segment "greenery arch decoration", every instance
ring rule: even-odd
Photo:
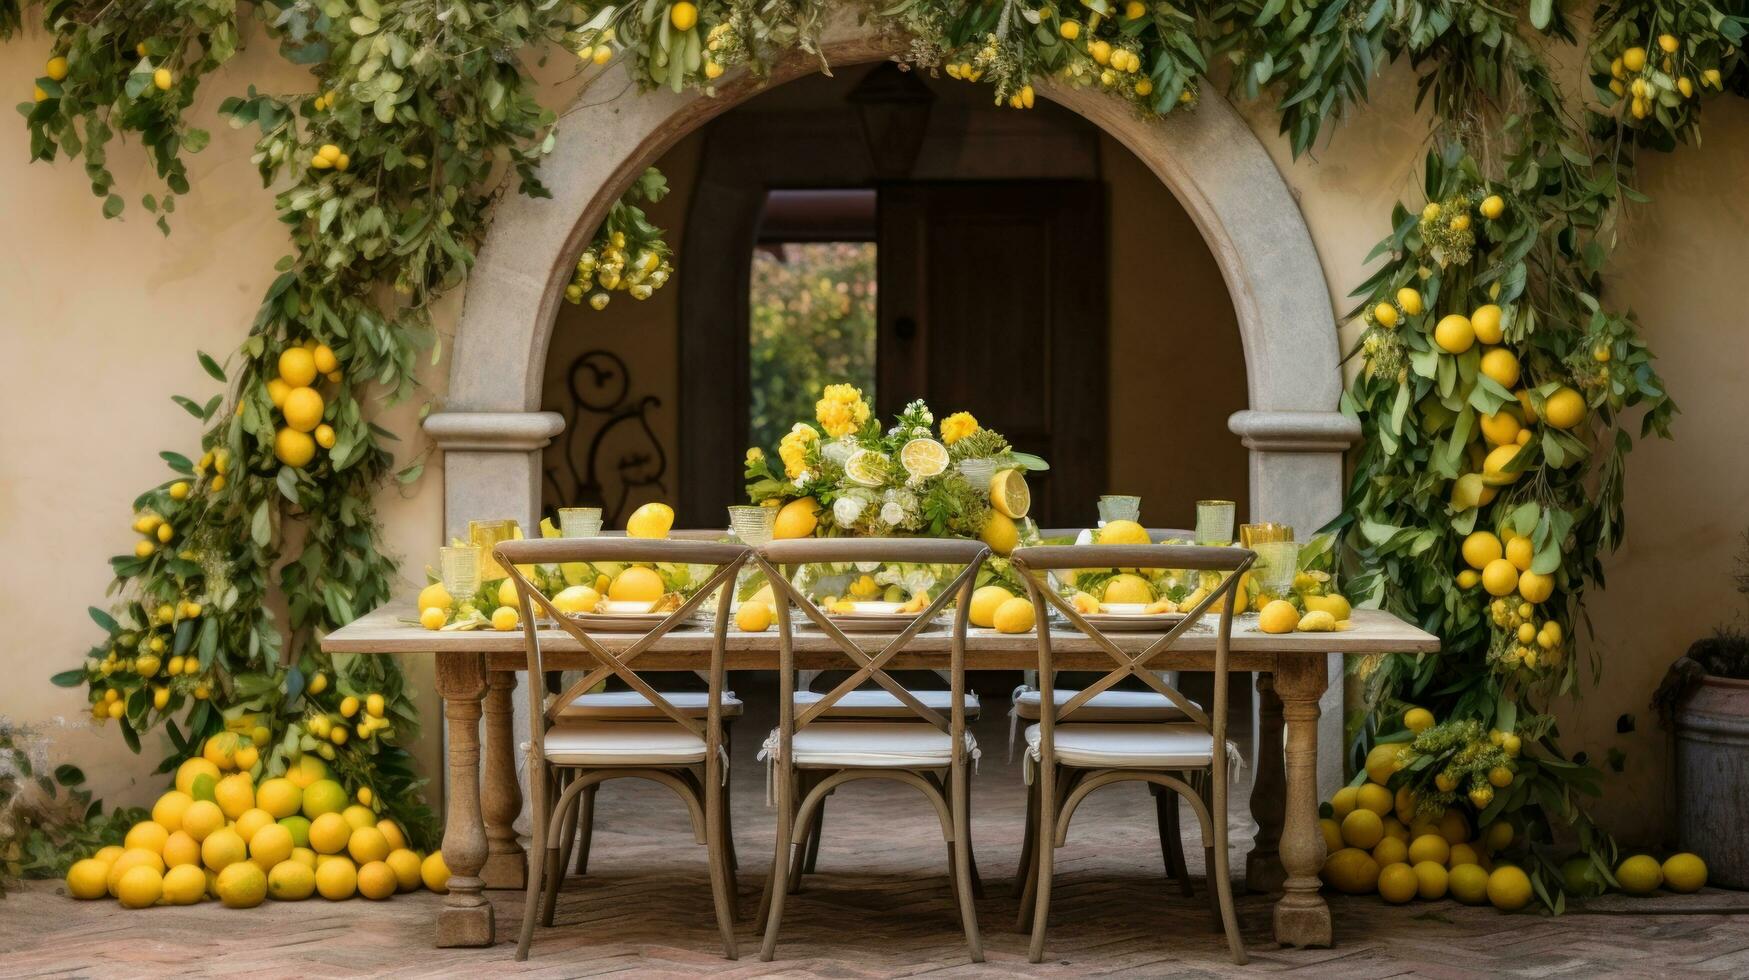
[[[81,687],[137,750],[140,734],[162,725],[173,747],[164,771],[221,728],[266,727],[262,767],[319,749],[426,841],[433,831],[403,749],[416,717],[388,660],[329,661],[316,638],[385,599],[396,566],[380,553],[372,491],[419,478],[419,458],[399,468],[371,417],[378,405],[414,395],[416,361],[439,356],[429,310],[465,278],[497,197],[509,190],[544,196],[536,168],[560,120],[538,103],[525,61],[572,53],[590,76],[623,70],[642,85],[704,88],[737,68],[759,75],[781,53],[808,50],[835,9],[846,6],[901,41],[907,65],[990,87],[997,103],[1028,108],[1039,76],[1103,90],[1151,117],[1193,110],[1210,83],[1236,98],[1270,100],[1295,156],[1307,152],[1365,97],[1385,64],[1406,63],[1432,116],[1421,207],[1399,205],[1370,261],[1384,260],[1358,293],[1362,367],[1343,399],[1365,433],[1338,532],[1351,596],[1398,612],[1447,638],[1446,657],[1362,660],[1371,711],[1357,744],[1384,743],[1410,800],[1471,807],[1483,822],[1509,819],[1522,840],[1547,841],[1552,823],[1572,825],[1606,874],[1614,846],[1590,826],[1576,800],[1598,777],[1560,752],[1548,701],[1583,686],[1572,640],[1584,592],[1621,536],[1622,471],[1635,433],[1666,435],[1674,412],[1633,316],[1605,305],[1602,285],[1621,207],[1631,201],[1634,152],[1696,141],[1707,97],[1744,91],[1742,9],[1706,0],[1604,0],[1594,6],[1527,0],[1485,5],[1443,0],[846,0],[643,0],[633,3],[438,0],[266,0],[241,10],[232,0],[50,0],[39,5],[51,46],[24,115],[35,159],[79,158],[107,217],[127,212],[105,154],[115,135],[139,137],[162,185],[137,200],[168,234],[177,196],[189,192],[183,160],[209,140],[185,115],[200,84],[235,54],[243,15],[254,14],[284,57],[311,70],[308,92],[235,94],[220,114],[258,132],[255,161],[291,238],[247,338],[227,362],[199,355],[223,393],[176,401],[207,425],[198,456],[163,452],[171,477],[138,497],[135,549],[112,560],[118,605],[91,613],[104,637],[56,682]],[[578,274],[573,302],[648,283],[627,274],[668,273],[662,238],[629,199],[608,219]],[[367,738],[315,741],[312,721],[338,718],[343,697],[383,692],[390,722]],[[1487,591],[1506,585],[1504,567],[1460,570],[1474,530],[1509,531],[1514,596],[1531,610],[1495,608]],[[1575,52],[1587,69],[1581,92],[1567,91],[1552,64]],[[1548,859],[1531,863],[1543,900],[1560,908],[1557,871]],[[0,36],[21,29],[20,0],[0,0]],[[1446,723],[1410,730],[1402,708],[1429,707]],[[276,623],[264,599],[282,591],[290,617]],[[282,385],[313,390],[289,407]]]

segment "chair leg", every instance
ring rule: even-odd
[[[781,922],[788,881],[792,831],[795,814],[795,797],[797,788],[793,771],[786,763],[780,761],[778,792],[778,818],[772,868],[768,879],[769,909],[765,921],[765,933],[760,953],[761,961],[769,962],[774,958],[778,932]]]
[[[1177,793],[1153,783],[1149,783],[1150,792],[1154,797],[1162,857],[1167,877],[1177,881],[1183,894],[1190,898],[1194,893],[1183,854],[1182,835],[1179,818]]]
[[[951,808],[953,813],[955,841],[950,849],[956,892],[970,957],[973,962],[984,962],[984,957],[978,927],[971,870],[969,795],[964,764],[960,762],[954,766],[951,774],[952,790]]]
[[[593,786],[580,793],[581,799],[578,804],[578,817],[577,822],[580,839],[577,844],[575,874],[582,876],[587,874],[593,834],[593,821],[597,788]]]
[[[545,880],[544,897],[541,915],[541,925],[551,927],[554,923],[557,896],[564,877],[565,866],[563,862],[560,847],[546,847],[544,854],[547,867],[543,872]]]
[[[531,763],[529,782],[532,796],[532,835],[527,857],[528,864],[525,906],[515,959],[519,961],[527,960],[543,888],[542,873],[545,867],[544,846],[548,816],[547,808],[551,788],[545,767],[538,761]]]
[[[1238,965],[1246,965],[1248,959],[1239,930],[1233,896],[1229,864],[1228,847],[1214,848],[1210,865],[1211,873],[1214,877],[1214,888],[1219,916],[1222,922],[1233,960]]]
[[[718,785],[706,785],[705,790],[707,858],[716,917],[723,943],[725,957],[730,960],[738,960],[738,952],[735,935],[736,901],[732,872],[728,866],[725,847],[725,823],[721,816],[724,806],[722,787]]]
[[[1055,824],[1061,805],[1059,795],[1055,790],[1056,774],[1041,766],[1040,779],[1041,810],[1036,843],[1035,904],[1029,954],[1030,963],[1042,962],[1047,927],[1054,861]],[[1050,802],[1044,802],[1048,795]]]
[[[565,874],[570,865],[575,843],[577,824],[578,800],[574,799],[557,818],[561,824],[561,851],[560,864],[561,874]],[[555,799],[562,797],[564,788],[568,785],[568,778],[555,779]]]
[[[817,803],[816,811],[811,821],[805,857],[802,864],[801,873],[806,874],[816,873],[817,859],[823,833],[824,815],[827,801],[831,794],[829,793]]]
[[[1033,858],[1032,851],[1035,845],[1037,816],[1037,785],[1026,786],[1026,806],[1019,865],[1016,872],[1016,880],[1024,887],[1031,874]]]
[[[972,795],[968,784],[965,791],[964,807],[966,818],[966,824],[962,840],[969,868],[971,891],[974,898],[980,899],[984,898],[984,886],[979,873],[971,833],[972,818],[971,813],[971,801]]]

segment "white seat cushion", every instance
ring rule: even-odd
[[[635,691],[588,692],[578,696],[561,711],[561,719],[668,719],[667,715],[655,707],[641,692]],[[702,718],[707,715],[709,692],[690,692],[657,692],[667,701],[688,717]],[[743,712],[743,703],[731,692],[724,691],[722,703],[722,716],[726,718],[739,717]]]
[[[585,766],[681,766],[703,763],[707,750],[703,740],[673,722],[588,721],[565,722],[548,729],[544,741],[544,754],[548,760],[562,765]]]
[[[1188,716],[1171,701],[1156,691],[1106,690],[1098,693],[1072,713],[1065,723],[1126,722],[1144,721],[1167,722],[1186,721]],[[1036,721],[1040,715],[1041,691],[1026,688],[1016,691],[1013,700],[1015,712],[1021,719]],[[1057,689],[1053,691],[1053,703],[1058,710],[1080,691]]]
[[[824,721],[809,724],[795,734],[792,741],[796,766],[807,768],[948,768],[952,763],[951,737],[928,723]],[[775,728],[764,744],[761,756],[777,756],[779,733]],[[974,758],[978,756],[975,740],[969,732],[964,735],[967,754]]]
[[[1082,724],[1068,723],[1054,726],[1055,759],[1058,764],[1083,768],[1140,768],[1174,770],[1209,767],[1213,761],[1212,736],[1195,725],[1149,724]],[[1029,725],[1025,734],[1030,757],[1037,762],[1041,757],[1039,725]]]
[[[890,718],[922,720],[911,708],[886,689],[868,689],[848,692],[828,709],[824,717],[833,718]],[[939,690],[911,690],[910,693],[927,707],[945,714],[951,710],[951,691]],[[799,708],[818,702],[825,695],[812,691],[799,691],[794,694],[794,704]],[[976,718],[982,709],[976,693],[966,692],[965,697],[965,713],[967,718]]]

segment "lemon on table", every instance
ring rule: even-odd
[[[608,598],[616,601],[639,602],[654,602],[660,599],[666,591],[662,578],[655,570],[644,566],[631,566],[624,569],[612,582],[608,590]]]
[[[1325,843],[1327,853],[1333,853],[1345,846],[1342,839],[1339,825],[1336,820],[1328,818],[1320,818],[1319,827]]]
[[[626,536],[634,538],[658,539],[667,537],[674,522],[674,513],[671,507],[663,503],[651,502],[639,506],[626,521]]]
[[[1480,864],[1480,859],[1478,853],[1472,845],[1467,843],[1450,844],[1449,856],[1444,863],[1449,868],[1454,868],[1463,864]]]
[[[772,610],[765,602],[758,600],[748,600],[740,605],[735,614],[735,624],[737,629],[749,633],[758,633],[766,631],[771,627],[773,620]]]
[[[1616,870],[1615,876],[1623,892],[1632,895],[1640,896],[1652,894],[1663,884],[1663,871],[1658,861],[1650,855],[1641,854],[1630,857],[1620,863]]]
[[[992,507],[1006,517],[1018,519],[1026,516],[1030,509],[1030,491],[1021,469],[1007,469],[998,472],[992,477],[989,489],[989,495]]]
[[[1452,844],[1442,836],[1436,833],[1428,833],[1416,837],[1409,846],[1409,858],[1412,865],[1430,861],[1444,865],[1450,857]]]
[[[294,815],[301,809],[303,791],[286,777],[275,777],[262,782],[256,792],[256,805],[276,820]]]
[[[247,857],[247,844],[234,829],[228,827],[219,829],[208,836],[201,844],[202,859],[207,868],[217,871],[223,870],[233,864],[243,862]]]
[[[979,538],[996,554],[1005,556],[1011,553],[1019,543],[1019,528],[1012,519],[1001,513],[993,511],[989,514]]]
[[[221,779],[214,788],[214,799],[227,818],[235,820],[254,807],[254,786],[248,775],[241,773],[234,773]]]
[[[427,889],[437,894],[447,894],[448,890],[447,883],[450,873],[441,850],[433,852],[422,861],[420,871],[423,882]]]
[[[339,812],[328,812],[319,816],[311,823],[308,834],[309,846],[319,854],[335,854],[345,850],[349,842],[353,828]]]
[[[233,829],[242,837],[246,844],[251,842],[258,831],[267,826],[276,824],[271,814],[257,806],[244,812],[233,824]]]
[[[1386,901],[1393,904],[1404,904],[1414,899],[1419,892],[1419,879],[1411,866],[1405,863],[1395,863],[1382,868],[1377,883],[1379,895]]]
[[[995,613],[1002,604],[1016,597],[1007,589],[997,585],[986,585],[975,590],[968,605],[968,621],[973,626],[989,628],[994,626]]]
[[[398,892],[408,892],[416,890],[421,886],[421,862],[414,852],[404,847],[400,847],[391,851],[384,861],[395,875]]]
[[[275,823],[262,828],[256,832],[249,842],[250,859],[266,872],[282,862],[289,860],[296,846],[291,831],[282,825]]]
[[[1475,864],[1463,864],[1452,867],[1448,873],[1448,890],[1452,897],[1467,905],[1479,905],[1488,900],[1488,886],[1490,875],[1486,870]]]
[[[1352,615],[1352,606],[1346,597],[1341,595],[1306,595],[1301,598],[1309,612],[1327,612],[1335,622],[1348,621]]]
[[[1337,621],[1330,612],[1322,610],[1312,610],[1301,616],[1295,628],[1302,632],[1328,632],[1337,630]]]
[[[180,829],[168,837],[161,853],[167,868],[200,863],[200,844],[186,831]]]
[[[419,622],[423,628],[434,631],[442,629],[448,622],[448,612],[443,608],[433,606],[422,610],[419,617]]]
[[[806,537],[813,534],[817,526],[820,504],[812,497],[803,497],[788,502],[780,508],[774,521],[773,534],[774,539],[789,539]]]
[[[314,874],[316,891],[326,899],[333,901],[349,899],[354,895],[357,889],[357,870],[350,860],[342,856],[334,856],[325,861],[321,861]]]
[[[399,881],[394,871],[381,859],[362,864],[357,870],[356,881],[358,893],[371,900],[382,900],[391,897],[399,888]]]
[[[165,868],[161,855],[145,849],[127,850],[110,864],[105,883],[107,889],[112,896],[119,896],[119,883],[122,877],[130,871],[139,867],[148,867],[161,875]]]
[[[1300,613],[1292,603],[1285,600],[1277,599],[1267,603],[1259,613],[1258,627],[1261,632],[1272,634],[1292,633],[1300,621]]]
[[[367,806],[360,804],[354,804],[343,808],[342,815],[352,829],[369,828],[375,828],[377,820],[374,811]]]
[[[1488,874],[1486,893],[1489,902],[1502,911],[1517,911],[1528,905],[1532,896],[1532,887],[1527,874],[1519,867],[1504,865],[1496,868]]]
[[[359,866],[381,861],[388,856],[390,848],[384,835],[373,826],[355,828],[349,836],[347,852]]]
[[[136,909],[148,907],[157,903],[163,895],[163,878],[160,870],[142,865],[130,868],[119,879],[115,890],[116,896],[124,908]]]
[[[862,486],[877,487],[886,482],[890,461],[885,455],[877,451],[868,449],[858,449],[844,462],[844,470],[847,479]]]
[[[907,473],[916,478],[921,479],[936,476],[945,471],[950,461],[948,450],[942,443],[930,438],[917,438],[907,442],[900,450],[900,461]]]
[[[162,899],[169,904],[181,906],[194,904],[200,901],[206,891],[207,882],[204,870],[197,865],[191,864],[184,864],[170,868],[162,877]]]
[[[1002,602],[995,610],[992,619],[992,625],[998,632],[1013,634],[1031,632],[1035,623],[1035,611],[1031,600],[1015,597]]]
[[[515,630],[520,622],[517,610],[509,606],[501,605],[494,610],[491,616],[491,625],[495,631],[508,631]]]
[[[68,870],[65,880],[69,895],[77,899],[88,900],[103,898],[108,894],[107,880],[110,867],[110,863],[94,858],[87,858],[75,862]]]
[[[590,587],[585,585],[573,585],[562,590],[552,598],[553,605],[562,613],[571,614],[592,612],[600,601],[600,594]]]
[[[239,862],[227,866],[219,872],[217,882],[218,897],[226,907],[242,909],[255,907],[265,899],[267,891],[266,873],[256,864],[249,862]]]
[[[1154,592],[1147,580],[1133,573],[1124,573],[1112,577],[1106,584],[1102,596],[1104,603],[1137,604],[1144,604],[1154,601]]]
[[[1684,852],[1669,857],[1662,865],[1662,873],[1664,886],[1677,893],[1693,893],[1706,885],[1708,870],[1704,861],[1694,853]]]
[[[1117,520],[1108,522],[1093,533],[1095,543],[1103,545],[1145,545],[1151,543],[1151,539],[1146,529],[1136,522],[1128,520]]]
[[[288,860],[274,866],[267,876],[267,892],[275,901],[299,901],[309,898],[316,888],[316,871],[298,860]]]
[[[1356,809],[1370,810],[1382,819],[1392,812],[1394,800],[1393,794],[1381,785],[1367,783],[1358,788],[1356,796]]]
[[[416,602],[418,608],[422,611],[432,608],[449,609],[454,606],[454,599],[441,582],[428,584],[418,595]]]

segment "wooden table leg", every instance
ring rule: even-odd
[[[1285,778],[1282,741],[1283,725],[1282,701],[1276,692],[1274,675],[1260,672],[1255,679],[1259,695],[1259,742],[1256,753],[1257,763],[1250,803],[1251,812],[1257,828],[1254,846],[1246,858],[1245,881],[1247,889],[1252,893],[1272,894],[1281,892],[1286,873],[1282,865],[1279,848],[1284,818],[1285,796]]]
[[[514,824],[521,814],[522,797],[514,756],[519,742],[515,734],[513,696],[518,680],[515,671],[493,671],[488,674],[484,711],[485,717],[484,776],[482,808],[489,849],[481,874],[487,889],[522,889],[526,886],[527,858],[518,840]]]
[[[437,689],[444,702],[444,712],[448,725],[448,773],[443,854],[450,871],[447,895],[437,917],[436,942],[437,947],[488,947],[494,943],[494,909],[482,893],[484,883],[478,874],[488,855],[488,842],[481,814],[479,783],[479,725],[487,680],[483,654],[466,652],[445,652],[437,654]]]
[[[1325,854],[1325,844],[1317,822],[1317,743],[1320,697],[1327,685],[1326,663],[1323,657],[1280,656],[1275,674],[1276,689],[1283,704],[1286,732],[1286,803],[1279,853],[1286,872],[1283,897],[1275,904],[1274,935],[1279,944],[1298,947],[1329,947],[1332,943],[1332,920],[1329,908],[1320,893],[1321,883],[1318,876]]]

